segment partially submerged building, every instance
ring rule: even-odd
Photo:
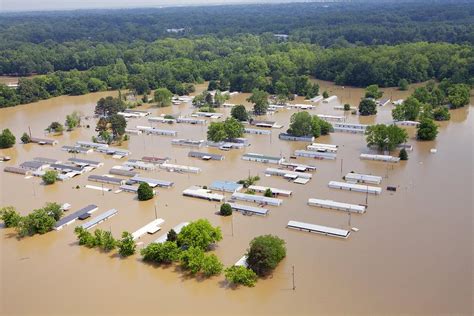
[[[294,136],[287,133],[280,133],[279,135],[279,139],[283,140],[292,141],[311,142],[315,141],[313,136]]]
[[[236,192],[232,194],[232,199],[244,201],[249,202],[257,203],[262,205],[266,205],[279,206],[283,203],[283,200],[275,198],[268,197],[251,194],[242,193],[238,192]]]
[[[280,157],[268,156],[260,154],[254,153],[247,153],[242,156],[242,160],[250,161],[266,163],[279,164],[281,164],[284,160],[284,158]]]
[[[376,187],[365,185],[356,184],[343,182],[334,181],[330,181],[328,185],[331,188],[345,190],[356,192],[368,193],[377,195],[381,194],[382,189],[378,187]]]
[[[206,160],[215,160],[220,161],[224,160],[225,157],[223,155],[207,153],[194,151],[190,151],[188,154],[188,157],[199,158],[197,159]]]
[[[351,231],[347,230],[341,229],[324,226],[312,224],[292,220],[287,223],[287,228],[316,233],[328,236],[335,237],[343,238],[345,239],[349,237]]]
[[[197,186],[193,186],[187,189],[186,189],[182,192],[183,196],[185,196],[203,199],[211,201],[215,201],[222,202],[224,198],[224,196],[223,195],[214,193],[210,190],[201,188]]]

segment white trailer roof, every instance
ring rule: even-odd
[[[306,230],[310,232],[323,234],[325,235],[337,237],[346,238],[350,235],[350,231],[342,229],[335,228],[313,224],[290,220],[287,225],[287,228]]]
[[[183,228],[189,224],[189,222],[183,222],[173,227],[173,230],[178,234],[181,232],[182,228]],[[156,243],[162,243],[166,242],[167,238],[167,234],[168,233],[164,234],[154,241]]]
[[[159,218],[152,221],[139,229],[133,233],[132,234],[133,239],[135,240],[139,238],[143,235],[151,231],[156,232],[156,228],[161,228],[158,226],[165,222],[164,221],[162,218]]]
[[[308,200],[308,204],[312,206],[316,206],[326,208],[341,210],[360,213],[364,213],[366,209],[366,207],[361,205],[351,204],[329,200],[311,198]]]

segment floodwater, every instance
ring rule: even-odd
[[[278,141],[278,133],[286,129],[293,110],[283,110],[266,118],[285,125],[283,130],[273,130],[272,136],[247,135],[252,145],[244,150],[222,151],[204,148],[199,150],[225,154],[225,161],[203,161],[186,157],[191,148],[170,146],[171,137],[135,135],[123,147],[132,151],[132,158],[169,156],[173,162],[203,168],[199,175],[171,173],[164,171],[141,172],[147,176],[176,182],[172,189],[161,189],[153,201],[138,202],[132,194],[94,191],[82,187],[88,183],[86,174],[69,181],[45,187],[38,178],[25,179],[19,175],[0,172],[0,205],[14,205],[23,215],[49,201],[68,202],[76,210],[92,202],[100,207],[94,216],[115,207],[120,213],[96,227],[111,230],[117,239],[124,230],[132,232],[155,218],[155,205],[159,217],[165,220],[160,233],[139,239],[145,245],[180,222],[204,218],[221,227],[224,237],[214,252],[226,266],[232,265],[243,255],[251,238],[264,234],[275,234],[287,241],[287,255],[270,278],[259,281],[254,288],[229,288],[223,275],[204,280],[186,277],[174,267],[158,267],[143,263],[138,255],[125,259],[78,245],[73,230],[77,222],[60,231],[17,240],[12,229],[0,229],[1,272],[0,315],[251,315],[452,314],[470,315],[473,311],[473,141],[474,119],[472,105],[451,112],[452,121],[440,123],[440,132],[435,142],[416,142],[413,128],[409,128],[410,142],[415,147],[408,161],[397,164],[363,161],[358,157],[361,152],[368,152],[363,135],[336,133],[319,138],[318,142],[340,145],[337,161],[303,159],[291,160],[315,165],[319,168],[307,185],[293,184],[279,177],[266,177],[263,172],[268,165],[240,160],[244,151],[289,157],[295,149],[303,149],[306,143]],[[214,180],[239,180],[249,174],[261,176],[259,184],[293,191],[293,197],[285,198],[282,207],[271,207],[268,217],[233,215],[233,219],[217,216],[218,203],[183,197],[181,191],[192,185],[208,185]],[[78,97],[66,96],[0,110],[0,128],[10,128],[18,138],[30,127],[33,135],[42,137],[44,128],[52,121],[64,121],[65,116],[75,110],[91,117],[97,99],[115,92],[102,92]],[[338,180],[349,170],[383,176],[382,195],[368,197],[368,212],[350,217],[344,212],[315,208],[307,205],[308,198],[320,198],[359,204],[365,203],[365,194],[327,188],[329,180]],[[1,165],[15,165],[38,156],[66,160],[73,155],[60,151],[61,146],[80,140],[89,140],[94,133],[95,120],[91,119],[83,122],[92,126],[56,137],[60,144],[56,147],[17,144],[14,148],[0,151],[0,155],[10,155],[12,160]],[[342,228],[355,227],[360,229],[345,240],[286,229],[288,219]],[[339,102],[357,105],[364,90],[348,87],[342,88],[320,80],[321,91],[326,90],[339,96]],[[177,130],[179,138],[205,139],[206,127],[191,125],[154,125],[163,128]],[[123,162],[97,153],[77,157],[104,161],[105,165],[92,173],[105,175],[110,168]],[[386,123],[391,121],[391,106],[380,107],[376,117],[360,118],[361,123]],[[151,108],[152,116],[167,113],[187,115],[193,111],[190,105],[183,104],[162,109]],[[345,112],[332,109],[335,103],[319,105],[309,113],[341,115]],[[386,97],[405,98],[409,93],[384,88]],[[146,119],[131,119],[127,126],[150,125]],[[230,103],[245,103],[246,93],[231,98]],[[359,122],[359,117],[346,113],[348,122]],[[395,194],[385,190],[388,184],[398,188]],[[292,266],[295,271],[295,291],[292,282]],[[438,148],[436,155],[429,152],[431,148]]]

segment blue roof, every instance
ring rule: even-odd
[[[242,188],[242,185],[232,181],[224,181],[219,180],[212,182],[212,184],[210,185],[210,189],[215,190],[230,192],[234,192]]]

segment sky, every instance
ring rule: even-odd
[[[113,8],[125,8],[148,7],[170,6],[189,5],[201,5],[243,3],[263,3],[296,2],[296,0],[229,0],[157,0],[0,0],[0,12],[21,11],[39,11],[60,10],[83,9],[87,9],[92,8],[96,9]],[[304,2],[304,0],[299,0],[299,2]]]

